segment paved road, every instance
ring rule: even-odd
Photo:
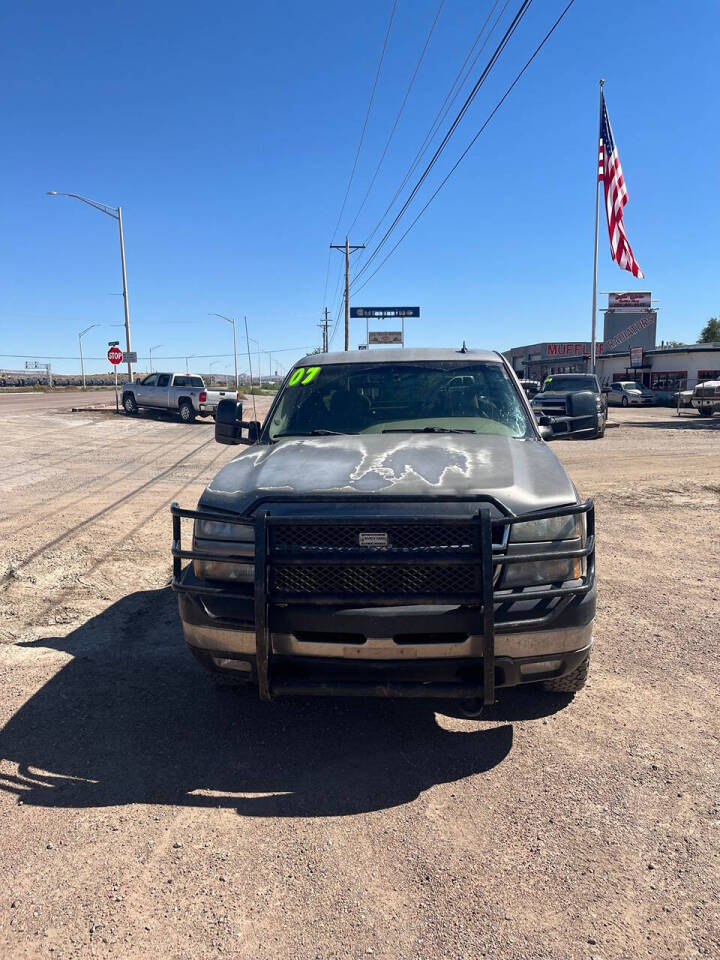
[[[74,391],[51,393],[0,393],[0,416],[9,413],[27,413],[36,411],[45,413],[55,411],[66,411],[74,407],[105,405],[114,405],[114,390],[89,390],[85,392]]]

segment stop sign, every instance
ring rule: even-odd
[[[112,346],[108,351],[107,356],[110,363],[114,365],[117,365],[121,363],[123,359],[123,353],[118,346]]]

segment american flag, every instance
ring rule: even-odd
[[[620,267],[629,271],[637,278],[645,277],[635,259],[627,237],[623,221],[623,208],[628,200],[628,194],[617,149],[614,140],[604,97],[602,95],[599,152],[598,180],[604,184],[605,210],[609,233],[610,248],[612,258]]]

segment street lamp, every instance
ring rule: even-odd
[[[261,345],[259,341],[254,338],[248,336],[247,339],[257,345],[258,367],[258,389],[261,389],[262,385],[261,374]],[[251,390],[252,388],[252,375],[251,377]]]
[[[148,372],[152,373],[153,371],[152,360],[152,352],[154,349],[158,349],[159,347],[164,346],[163,344],[159,344],[153,346],[149,348],[149,355],[150,371]]]
[[[116,220],[119,226],[119,234],[123,291],[126,339],[126,350],[129,357],[131,350],[130,317],[129,312],[124,242],[122,215],[122,210],[120,206],[114,207],[100,203],[74,193],[60,193],[56,191],[46,191],[47,196],[63,196],[77,199],[89,205]],[[132,365],[128,358],[128,371],[129,381],[133,383]]]
[[[216,313],[209,313],[208,315],[217,317],[224,320],[232,325],[233,331],[233,346],[235,375],[235,381],[236,393],[239,389],[237,358],[236,333],[236,323],[235,319]]]
[[[96,323],[89,326],[78,334],[81,366],[82,382],[82,389],[86,390],[86,385],[82,347],[82,337],[92,329],[101,325]]]

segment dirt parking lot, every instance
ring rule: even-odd
[[[554,958],[687,958],[720,956],[720,710],[720,422],[660,409],[612,411],[619,426],[599,441],[554,444],[582,494],[596,498],[600,596],[594,661],[589,686],[573,700],[557,702],[527,691],[506,694],[480,721],[463,719],[454,708],[403,701],[288,701],[270,705],[213,686],[184,650],[170,578],[170,502],[194,506],[204,485],[235,450],[214,444],[212,424],[0,406],[0,682],[0,957],[343,958]]]

